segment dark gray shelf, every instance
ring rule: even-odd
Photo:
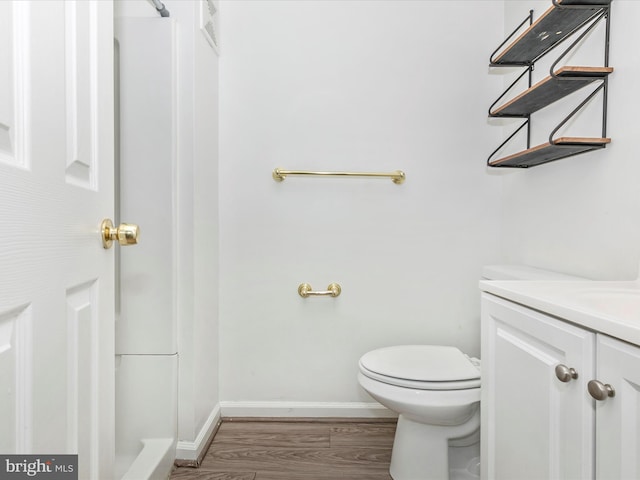
[[[553,76],[549,76],[511,100],[490,111],[490,117],[525,117],[586,86],[591,83],[604,78],[614,71],[612,67],[564,67],[555,72]]]
[[[612,0],[558,0],[560,7],[552,6],[535,22],[524,32],[491,60],[491,64],[497,66],[530,65],[563,40],[608,8]],[[575,7],[573,8],[561,8],[563,7]]]
[[[560,138],[550,143],[544,144],[489,162],[489,166],[496,167],[527,168],[558,160],[594,150],[603,148],[610,142],[610,138]]]

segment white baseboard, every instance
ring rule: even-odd
[[[210,414],[194,441],[178,441],[176,447],[176,463],[192,465],[197,465],[200,461],[216,428],[222,417],[266,417],[317,418],[394,418],[398,415],[377,403],[353,402],[241,402],[225,401],[216,405]]]
[[[218,403],[211,412],[197,436],[195,440],[191,442],[187,441],[178,441],[176,447],[176,459],[184,463],[199,462],[206,449],[214,431],[221,418],[221,407]]]
[[[321,418],[325,417],[366,418],[394,418],[398,415],[377,403],[353,402],[271,402],[267,401],[263,402],[223,401],[220,405],[222,417],[306,417]]]

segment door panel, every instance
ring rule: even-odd
[[[0,2],[0,63],[3,67],[0,71],[0,161],[15,166],[26,166],[27,157],[24,151],[26,130],[17,126],[24,125],[26,91],[24,79],[26,61],[28,57],[26,48],[27,42],[26,5],[20,2]]]
[[[97,458],[92,458],[93,452],[90,447],[98,443],[97,404],[96,396],[98,392],[96,381],[99,377],[98,332],[99,321],[97,304],[98,286],[96,280],[67,290],[67,373],[67,441],[69,450],[90,461],[84,463],[85,467],[89,465],[97,465]],[[79,478],[96,477],[97,471],[91,476],[88,471],[80,471]]]
[[[6,433],[0,436],[0,452],[11,452],[17,449],[24,449],[27,443],[26,433],[30,430],[29,426],[30,420],[27,409],[22,407],[30,403],[30,393],[28,386],[31,382],[31,373],[28,367],[29,357],[28,352],[31,317],[29,304],[0,314],[0,384],[2,388],[2,395],[0,395],[0,410],[3,414],[2,430]]]
[[[67,141],[66,176],[66,182],[94,190],[96,170],[95,163],[96,159],[92,148],[96,140],[94,135],[96,106],[91,97],[91,82],[86,80],[95,77],[96,72],[92,71],[90,60],[96,56],[96,42],[91,40],[90,29],[96,20],[93,16],[94,10],[88,2],[68,1],[64,3],[65,11],[65,62],[66,90],[65,100]]]
[[[79,478],[112,478],[113,457],[113,381],[114,251],[102,249],[98,228],[103,218],[113,216],[113,14],[111,1],[49,1],[0,1],[0,217],[4,223],[0,233],[0,371],[1,391],[0,450],[4,453],[79,453]]]

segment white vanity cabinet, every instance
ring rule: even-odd
[[[576,479],[623,480],[640,479],[640,348],[489,294],[482,293],[482,462],[482,478],[486,480],[563,480]],[[604,400],[596,401],[587,390],[591,380],[602,383],[591,383],[595,395],[601,394]],[[608,384],[615,390],[614,397],[609,397]]]

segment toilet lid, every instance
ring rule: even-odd
[[[388,377],[418,382],[454,382],[480,379],[479,360],[474,364],[470,358],[455,347],[449,346],[414,345],[404,345],[381,348],[367,353],[360,358],[360,365],[371,372]]]

